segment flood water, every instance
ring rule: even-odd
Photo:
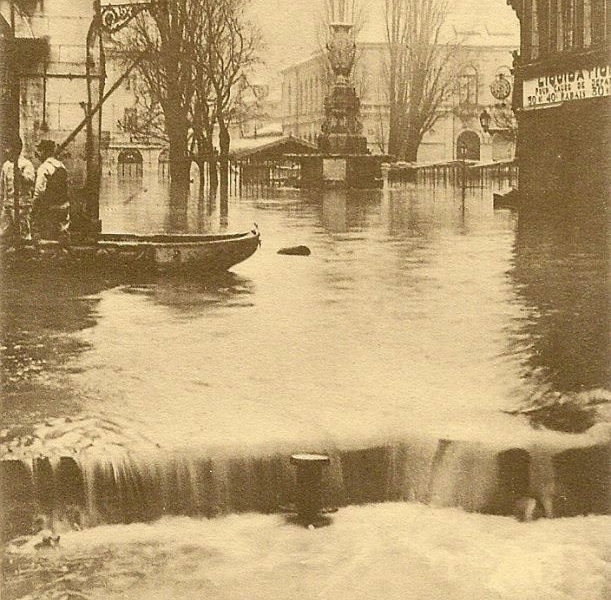
[[[522,426],[499,412],[521,406],[539,395],[594,390],[606,386],[606,260],[604,239],[548,222],[518,224],[517,213],[493,209],[490,190],[471,190],[464,203],[453,188],[402,188],[370,192],[326,192],[272,191],[230,200],[228,223],[222,223],[217,207],[191,201],[184,223],[190,231],[247,230],[256,222],[262,233],[262,248],[250,259],[221,276],[197,281],[167,277],[151,281],[108,280],[93,275],[70,278],[25,275],[3,282],[3,346],[7,425],[41,422],[50,417],[82,415],[117,415],[164,447],[267,444],[284,441],[356,440],[412,427],[510,429]],[[105,231],[160,231],[168,228],[169,212],[163,188],[155,194],[155,181],[125,181],[109,188],[101,210]],[[277,255],[279,247],[306,244],[313,253],[308,257]]]
[[[395,499],[431,500],[431,494],[443,504],[480,511],[495,465],[481,447],[507,448],[550,443],[558,447],[587,444],[579,434],[603,419],[606,411],[608,314],[606,236],[597,218],[582,213],[579,219],[529,217],[507,210],[493,210],[491,189],[468,190],[464,200],[455,188],[407,186],[368,192],[270,190],[230,198],[227,217],[222,215],[216,202],[193,200],[177,215],[155,180],[108,182],[101,211],[104,230],[150,232],[179,228],[191,231],[241,231],[258,224],[263,244],[254,256],[225,274],[195,279],[161,277],[137,280],[91,274],[74,277],[25,273],[2,282],[2,365],[4,400],[0,448],[3,460],[71,456],[86,465],[85,484],[91,486],[100,463],[108,463],[116,489],[130,489],[130,502],[138,504],[144,480],[163,481],[167,494],[196,493],[206,468],[183,458],[237,457],[243,467],[248,457],[286,455],[298,451],[354,452],[400,442],[419,449],[370,456],[343,458],[343,503]],[[160,509],[119,515],[89,489],[90,524],[144,520],[162,514],[211,514],[257,509],[272,513],[282,497],[243,501],[245,485],[233,463],[224,463],[225,510],[186,501],[157,499]],[[376,481],[348,488],[378,456],[385,466],[409,465],[411,483],[388,484],[388,495],[376,496]],[[439,472],[439,439],[478,443],[477,456],[456,450],[444,463],[447,470],[473,469],[468,496],[446,472],[433,486],[430,471]],[[174,470],[138,471],[138,485],[125,483],[134,474],[127,466],[154,456],[157,465],[171,455]],[[303,244],[312,250],[308,257],[277,255],[278,248]],[[542,406],[529,417],[511,411]]]

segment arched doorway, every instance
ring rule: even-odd
[[[463,160],[467,160],[480,161],[480,139],[476,132],[470,131],[463,131],[458,137],[456,141],[456,158]]]
[[[119,153],[118,160],[118,172],[120,176],[135,177],[143,176],[143,157],[139,150],[134,148],[127,148],[129,149],[124,149]]]

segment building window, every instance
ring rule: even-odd
[[[292,113],[292,87],[290,83],[288,83],[287,94],[287,105],[288,115],[290,116]]]
[[[309,81],[309,99],[310,103],[309,108],[310,108],[310,112],[312,112],[314,105],[314,89],[313,80],[312,77]]]
[[[463,70],[459,78],[459,104],[462,106],[473,106],[478,104],[478,77],[477,70],[473,67],[468,67]]]
[[[575,4],[575,0],[561,0],[560,4],[562,5],[562,14],[563,42],[564,48],[572,48],[574,43],[575,19],[575,14],[576,10]],[[559,30],[559,38],[561,33]]]
[[[530,5],[531,11],[530,27],[531,35],[531,50],[530,57],[534,59],[538,58],[540,52],[539,39],[539,25],[538,4],[538,0],[532,0]]]
[[[138,149],[133,148],[131,149],[124,149],[119,154],[117,162],[119,175],[129,177],[136,176],[140,177],[143,173],[143,159],[142,155]]]
[[[550,22],[549,25],[549,51],[561,51],[564,46],[564,36],[563,3],[567,0],[550,0],[549,15]]]
[[[550,49],[550,21],[549,0],[535,0],[537,19],[538,40],[539,54],[544,55],[548,53]]]
[[[583,45],[588,48],[592,43],[592,34],[591,30],[592,26],[592,9],[591,0],[584,0],[583,7]]]
[[[604,43],[607,37],[607,4],[606,0],[591,0],[591,31],[592,45],[600,45]]]
[[[584,1],[574,0],[574,22],[573,45],[576,47],[583,47],[584,41]]]
[[[297,98],[297,114],[301,114],[302,110],[303,98],[303,83],[299,82]]]
[[[129,132],[133,132],[137,127],[137,108],[124,108],[124,117],[123,122],[124,130]]]

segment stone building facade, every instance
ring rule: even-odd
[[[10,116],[12,110],[18,110],[19,119],[7,117],[8,126],[17,122],[27,155],[33,157],[35,144],[41,139],[51,139],[61,144],[84,119],[88,105],[88,96],[86,71],[88,34],[94,17],[94,0],[0,0],[0,10],[3,39],[11,40],[14,21],[16,52],[15,58],[2,61],[3,79],[3,99],[9,95],[10,80],[17,76],[19,80],[18,109],[9,102],[2,112]],[[156,141],[138,139],[126,132],[125,125],[138,109],[133,88],[135,74],[131,74],[113,93],[104,104],[101,113],[101,124],[97,116],[91,121],[95,144],[99,144],[102,160],[102,174],[140,173],[158,169],[164,145]],[[86,170],[86,127],[67,146],[62,156],[71,176],[71,188],[77,189],[85,186]],[[107,35],[104,39],[104,66],[106,91],[121,76],[125,68],[113,53],[112,41]],[[92,106],[96,105],[99,98],[100,53],[98,37],[93,36],[89,56]],[[3,122],[3,130],[9,129]]]
[[[41,139],[51,139],[60,144],[84,119],[87,106],[86,62],[87,35],[95,13],[92,0],[79,0],[47,2],[40,0],[0,0],[0,14],[3,22],[11,31],[14,25],[15,52],[10,61],[11,78],[18,78],[19,91],[16,108],[18,116],[12,126],[19,126],[19,132],[24,142],[25,154],[33,157],[35,144]],[[73,186],[84,186],[85,168],[85,129],[68,147],[63,157],[69,169]],[[97,95],[97,84],[99,73],[99,63],[92,61],[91,66],[92,91]]]
[[[455,92],[442,108],[439,120],[424,137],[418,153],[418,162],[440,162],[458,158],[457,148],[464,145],[468,148],[468,158],[484,162],[513,158],[515,126],[511,112],[511,97],[495,98],[490,88],[501,79],[512,82],[512,52],[518,49],[518,21],[508,8],[504,19],[493,13],[482,13],[480,4],[473,2],[463,2],[459,13],[449,15],[445,33],[446,39],[457,40],[460,50],[456,57],[456,79]],[[359,34],[357,40],[357,61],[353,78],[360,99],[363,128],[371,152],[385,153],[387,149],[389,112],[385,85],[388,50],[385,41],[383,14],[376,14]],[[324,100],[328,91],[325,58],[323,52],[315,52],[310,58],[283,70],[282,94],[283,135],[291,134],[311,141],[315,140],[324,119]],[[480,116],[485,110],[492,117],[488,133],[481,128]],[[504,5],[500,2],[501,13]]]
[[[138,103],[136,89],[138,82],[137,71],[132,71],[123,81],[104,104],[102,114],[102,150],[103,172],[105,176],[117,174],[121,176],[165,172],[167,165],[162,164],[167,160],[166,144],[162,140],[149,138],[130,132],[131,122],[138,122],[144,108]],[[126,67],[123,62],[114,52],[112,44],[108,44],[106,52],[106,88],[108,88],[123,75]]]
[[[597,204],[605,204],[608,194],[609,178],[610,84],[611,79],[608,0],[509,0],[520,20],[521,28],[520,53],[516,56],[514,105],[519,125],[518,152],[520,163],[520,188],[526,194],[541,201],[545,196],[571,198],[574,202],[592,198]]]

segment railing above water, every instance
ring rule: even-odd
[[[471,163],[467,161],[457,161],[449,163],[426,165],[391,164],[385,168],[385,177],[387,184],[391,187],[413,184],[433,186],[443,186],[459,188],[481,188],[507,190],[517,187],[518,183],[518,167],[516,161],[505,161],[487,164]]]

